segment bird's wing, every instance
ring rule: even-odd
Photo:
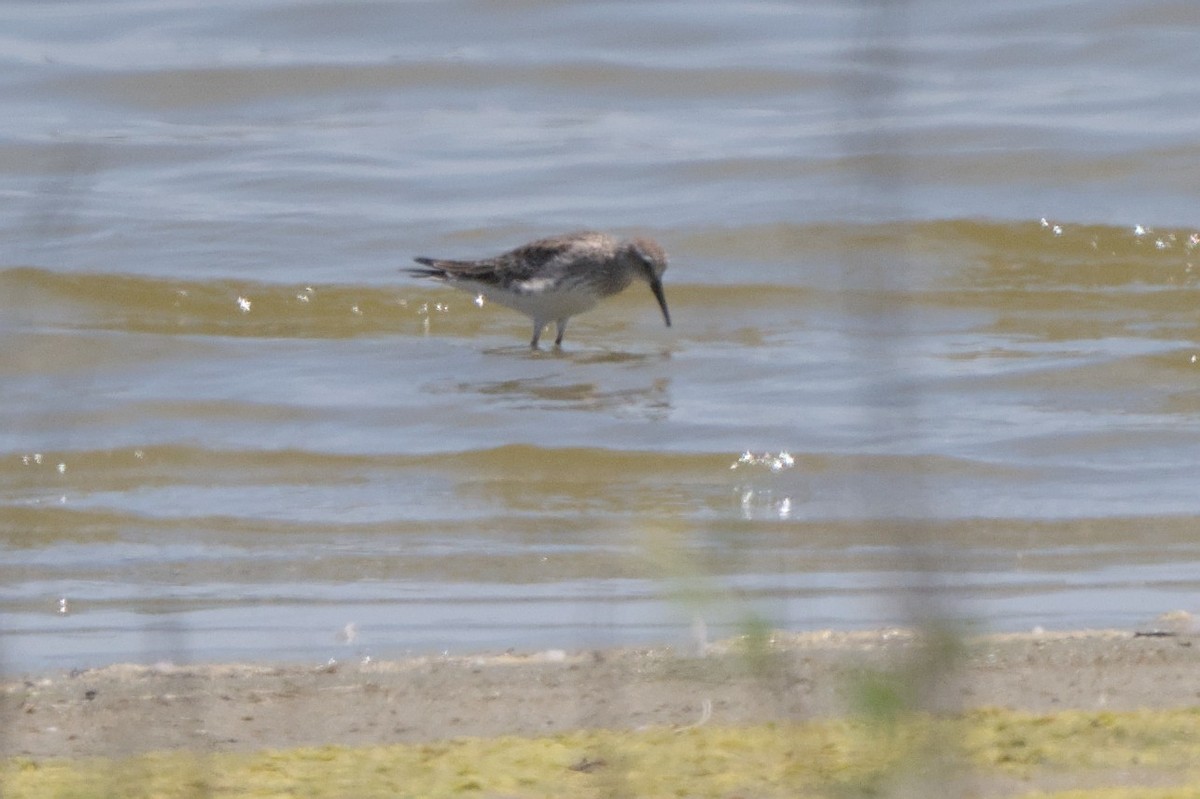
[[[593,234],[569,234],[562,236],[544,238],[521,246],[494,258],[472,261],[438,259],[423,257],[414,258],[425,268],[411,268],[407,270],[410,274],[452,280],[467,280],[482,284],[499,284],[520,281],[535,277],[546,264],[559,258],[579,244],[582,237]]]
[[[490,259],[479,261],[464,261],[416,257],[414,261],[424,266],[420,268],[409,268],[405,270],[410,274],[421,277],[430,277],[449,280],[464,279],[482,283],[496,283],[497,267],[497,259]]]
[[[540,239],[521,246],[495,259],[503,262],[513,272],[519,271],[525,273],[523,277],[531,277],[536,274],[548,263],[564,256],[579,245],[583,239],[593,234],[583,233],[577,233]]]

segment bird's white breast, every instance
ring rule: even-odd
[[[494,290],[484,293],[496,302],[535,318],[550,320],[568,317],[589,310],[597,304],[598,297],[592,292],[573,287],[558,285],[548,279],[532,279],[518,284],[515,292]]]

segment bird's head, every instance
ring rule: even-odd
[[[620,254],[635,276],[647,282],[660,306],[667,326],[671,325],[669,312],[661,280],[667,266],[667,256],[659,244],[649,238],[635,238],[622,243]]]

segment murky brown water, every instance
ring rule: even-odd
[[[794,629],[902,624],[921,608],[993,629],[1133,625],[1167,609],[1196,609],[1200,579],[1195,466],[1200,448],[1197,179],[1200,90],[1189,58],[1200,15],[1177,3],[971,3],[917,2],[879,15],[858,4],[345,3],[258,1],[163,6],[110,2],[11,5],[0,12],[0,337],[0,659],[10,671],[144,659],[323,659],[415,651],[685,641],[698,614],[715,637],[756,618]],[[670,330],[644,287],[571,322],[565,352],[528,353],[525,318],[399,274],[413,254],[473,257],[581,226],[654,235],[669,249]]]

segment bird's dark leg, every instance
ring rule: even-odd
[[[546,323],[535,319],[533,325],[533,335],[530,344],[530,348],[534,350],[538,349],[540,337]]]
[[[561,347],[567,324],[568,318],[561,318],[556,321],[557,334],[555,342],[555,347]]]

